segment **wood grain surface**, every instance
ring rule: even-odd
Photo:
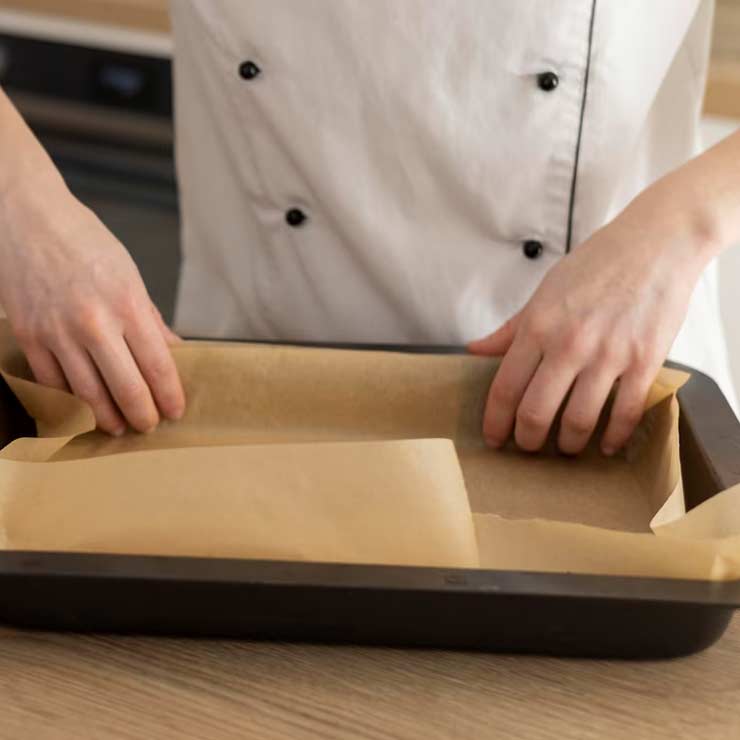
[[[736,618],[720,643],[698,655],[666,662],[595,661],[437,651],[129,637],[89,636],[0,630],[0,738],[18,740],[114,739],[253,738],[263,740],[423,738],[429,740],[456,738],[607,739],[654,740],[729,740],[740,737],[740,618]]]

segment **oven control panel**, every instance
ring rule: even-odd
[[[167,118],[172,117],[172,94],[171,61],[165,58],[153,57],[5,34],[0,34],[0,85],[13,91],[51,98]]]

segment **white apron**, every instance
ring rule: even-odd
[[[181,333],[195,336],[369,342],[458,344],[493,331],[527,301],[549,268],[623,208],[643,188],[696,153],[713,9],[709,0],[267,0],[172,0],[176,50],[177,151],[182,203],[184,263],[175,325]],[[710,373],[731,394],[713,267],[700,282],[672,357]]]

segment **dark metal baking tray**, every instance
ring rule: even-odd
[[[501,571],[243,560],[5,551],[0,553],[0,622],[19,627],[64,630],[418,646],[580,656],[639,658],[673,657],[708,647],[722,635],[740,601],[740,581],[722,582]],[[681,454],[688,505],[693,506],[740,481],[740,424],[713,380],[695,371],[679,394]],[[18,436],[34,435],[34,426],[5,384],[0,384],[0,447]],[[401,351],[451,351],[455,348],[389,348]]]

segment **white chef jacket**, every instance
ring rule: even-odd
[[[185,336],[398,343],[459,344],[491,332],[525,304],[550,267],[620,211],[643,188],[697,153],[699,116],[707,69],[713,0],[274,0],[172,0],[176,53],[177,154],[183,219],[183,264],[175,326]],[[731,394],[713,267],[701,279],[671,356],[708,372]]]

